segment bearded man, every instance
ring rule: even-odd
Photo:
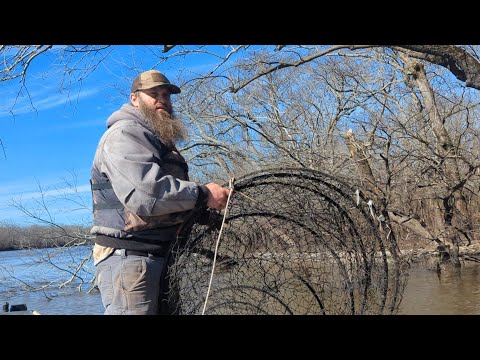
[[[106,314],[148,315],[177,313],[177,304],[168,300],[172,299],[166,278],[169,249],[181,226],[192,211],[208,208],[222,210],[227,202],[229,190],[213,182],[203,185],[189,180],[187,163],[175,146],[185,138],[186,132],[182,124],[174,115],[170,95],[181,93],[180,88],[173,84],[158,70],[150,70],[142,73],[135,78],[132,84],[129,104],[125,104],[108,118],[106,131],[100,140],[94,158],[91,175],[94,220],[91,233],[95,235],[93,253],[96,283],[99,289]]]

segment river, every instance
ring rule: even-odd
[[[69,272],[73,271],[81,259],[89,254],[90,247],[81,246],[67,249],[49,249],[6,251],[0,252],[0,303],[19,304],[26,304],[29,310],[35,310],[45,315],[99,315],[103,314],[103,308],[98,290],[88,291],[92,286],[93,263],[91,259],[84,264],[83,270],[78,273],[81,279],[60,288],[59,287],[68,277]],[[480,264],[467,262],[461,269],[445,268],[440,275],[421,266],[415,266],[410,269],[408,281],[398,313],[400,315],[455,315],[480,314]]]

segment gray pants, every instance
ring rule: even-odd
[[[95,272],[96,282],[100,291],[102,302],[105,308],[105,315],[146,315],[169,314],[174,313],[175,304],[172,305],[170,301],[173,295],[169,293],[168,281],[165,279],[166,271],[166,258],[162,257],[150,256],[146,257],[133,255],[125,256],[123,249],[121,255],[114,255],[110,256],[96,265]],[[172,298],[177,299],[177,294]]]

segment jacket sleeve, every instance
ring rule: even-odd
[[[198,205],[200,189],[197,183],[179,179],[165,173],[161,165],[160,150],[153,144],[149,142],[145,135],[145,129],[139,125],[124,125],[111,130],[110,134],[105,138],[102,155],[101,171],[107,175],[118,198],[127,209],[140,216],[155,216],[189,210]]]

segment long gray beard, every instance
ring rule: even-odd
[[[168,149],[174,149],[176,144],[186,139],[187,132],[184,126],[177,117],[164,111],[158,112],[155,110],[150,109],[140,101],[140,110],[144,116],[148,126]]]

